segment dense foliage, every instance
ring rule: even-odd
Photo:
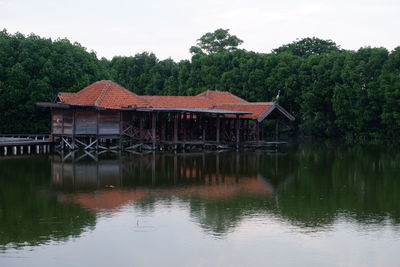
[[[58,91],[76,91],[97,80],[104,79],[111,79],[138,94],[185,95],[192,95],[208,89],[228,90],[250,101],[270,101],[281,91],[279,102],[297,118],[293,128],[302,134],[323,137],[343,137],[350,139],[400,138],[400,46],[390,52],[383,48],[362,47],[357,51],[343,50],[332,41],[315,38],[306,38],[278,48],[269,53],[258,53],[235,48],[242,41],[224,30],[225,36],[199,39],[198,47],[207,48],[207,42],[218,40],[216,49],[198,53],[194,50],[191,60],[174,61],[170,59],[160,60],[153,54],[145,52],[131,57],[115,57],[111,60],[103,59],[99,60],[93,52],[89,52],[77,43],[73,44],[64,39],[54,41],[33,35],[11,34],[4,30],[0,34],[0,133],[24,132],[28,133],[47,132],[49,125],[48,111],[35,107],[36,101],[53,101]],[[238,43],[226,43],[223,38],[237,38]],[[221,44],[227,48],[220,50]]]

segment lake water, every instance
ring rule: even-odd
[[[85,154],[0,157],[0,266],[230,266],[400,266],[400,151],[394,146],[349,146],[330,143],[307,143],[288,147],[277,153],[265,151],[222,152],[130,155],[104,154],[97,157]]]

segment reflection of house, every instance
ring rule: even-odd
[[[271,194],[273,189],[257,172],[250,174],[241,174],[237,168],[235,173],[225,169],[219,169],[213,158],[212,164],[208,161],[202,162],[202,157],[193,157],[188,160],[170,154],[168,159],[162,159],[167,155],[160,155],[157,159],[152,156],[128,161],[114,160],[100,160],[96,162],[62,162],[57,159],[52,160],[52,174],[53,188],[64,193],[59,194],[60,200],[76,202],[87,208],[96,209],[113,209],[128,203],[144,201],[149,197],[166,197],[170,196],[183,197],[199,197],[203,199],[224,199],[243,194],[263,196]],[[199,171],[206,168],[207,172]]]
[[[38,103],[39,106],[50,107],[52,111],[52,135],[57,138],[61,138],[63,144],[71,149],[78,147],[88,148],[92,147],[101,148],[105,146],[104,139],[113,140],[125,140],[129,148],[136,148],[138,144],[149,144],[154,149],[188,144],[193,145],[243,145],[251,141],[253,145],[262,139],[262,128],[259,124],[266,119],[272,119],[276,121],[276,131],[278,131],[278,119],[295,120],[292,116],[276,102],[249,102],[228,92],[218,91],[207,91],[195,96],[139,96],[111,81],[98,81],[76,93],[59,93],[56,103]]]

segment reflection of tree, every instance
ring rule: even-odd
[[[385,219],[389,219],[396,224],[400,224],[400,181],[397,176],[400,165],[400,154],[394,149],[376,146],[358,146],[348,147],[343,145],[338,147],[322,144],[302,145],[296,156],[300,162],[301,167],[293,171],[294,178],[290,182],[278,188],[277,193],[277,206],[279,214],[297,225],[309,227],[317,227],[331,224],[340,215],[363,224],[378,223]]]
[[[263,213],[269,212],[273,207],[270,199],[262,196],[241,195],[230,198],[217,201],[213,201],[196,198],[189,199],[191,216],[194,217],[205,230],[210,233],[218,236],[223,235],[231,231],[246,217],[252,217],[252,215],[262,212]]]
[[[251,152],[202,153],[194,154],[160,154],[126,157],[120,160],[74,164],[75,174],[81,173],[78,169],[82,166],[86,169],[91,169],[86,164],[91,164],[97,169],[108,164],[119,166],[119,168],[107,167],[108,170],[119,170],[115,175],[112,171],[107,176],[94,178],[93,188],[97,188],[96,198],[105,203],[109,197],[115,202],[118,196],[121,201],[112,207],[125,204],[129,201],[144,213],[153,213],[157,202],[170,203],[179,200],[189,205],[191,215],[207,233],[222,235],[231,231],[243,220],[256,215],[273,215],[307,230],[322,230],[330,226],[339,218],[351,219],[361,224],[380,223],[387,220],[396,225],[400,223],[400,180],[398,180],[400,165],[400,153],[395,150],[380,146],[339,146],[327,143],[302,144],[291,148],[287,154],[271,155],[261,151]],[[112,182],[118,188],[108,193],[99,189]],[[75,177],[75,190],[80,190],[78,181],[81,177]],[[56,187],[62,190],[64,185],[62,179]],[[269,189],[261,192],[259,188]],[[65,179],[69,177],[59,175]],[[79,199],[85,198],[81,194]]]
[[[50,163],[46,158],[40,157],[25,159],[14,159],[0,160],[0,247],[5,246],[35,245],[47,242],[51,240],[64,240],[71,236],[78,236],[83,232],[86,227],[94,226],[95,222],[95,216],[91,214],[86,210],[73,203],[59,203],[54,195],[48,194],[50,173]]]

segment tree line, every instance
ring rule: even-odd
[[[190,48],[192,55],[191,60],[182,60],[176,63],[173,59],[159,60],[154,53],[145,52],[127,57],[116,56],[110,60],[103,58],[99,59],[94,52],[90,52],[77,43],[72,43],[66,39],[51,40],[32,34],[28,36],[18,33],[12,34],[4,30],[0,32],[0,133],[30,133],[49,132],[50,120],[48,111],[34,106],[37,101],[53,101],[59,91],[75,92],[97,80],[110,79],[138,94],[177,95],[193,95],[206,90],[224,90],[229,91],[249,101],[272,101],[280,89],[279,103],[297,118],[292,128],[298,134],[328,138],[337,137],[352,140],[377,139],[398,139],[400,135],[400,46],[391,51],[384,48],[363,47],[355,51],[341,49],[334,41],[315,38],[305,38],[280,47],[268,53],[259,53],[237,48],[243,41],[222,28],[204,35],[198,41],[197,45]]]

